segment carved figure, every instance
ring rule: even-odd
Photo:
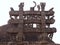
[[[50,10],[46,11],[45,10],[45,5],[47,4],[43,3],[39,3],[41,4],[39,5],[38,6],[34,0],[33,3],[35,4],[34,7],[31,7],[30,10],[26,11],[23,10],[24,4],[25,3],[20,3],[19,8],[19,10],[18,11],[14,10],[11,6],[11,11],[9,12],[10,16],[10,19],[8,20],[8,24],[1,26],[0,27],[0,45],[60,45],[60,44],[58,44],[54,43],[53,39],[52,41],[53,35],[56,31],[56,28],[49,27],[51,26],[49,25],[54,24],[54,13],[51,12],[54,12],[52,7]],[[38,11],[33,9],[37,6],[35,5],[37,5]],[[41,6],[41,11],[40,9]],[[19,16],[19,20],[18,18]],[[46,27],[47,25],[47,29]]]

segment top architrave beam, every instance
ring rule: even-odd
[[[41,15],[41,11],[23,11],[23,15]],[[9,12],[10,16],[19,16],[19,11],[11,11]],[[54,11],[49,12],[51,11],[44,11],[46,16],[50,16],[54,15]]]

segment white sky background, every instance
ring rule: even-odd
[[[7,23],[9,19],[9,15],[10,7],[12,7],[16,10],[18,10],[19,9],[18,4],[19,6],[20,2],[24,2],[25,6],[24,4],[24,10],[29,10],[31,6],[32,8],[34,5],[33,1],[36,1],[37,4],[40,4],[40,2],[46,2],[46,8],[45,6],[46,9],[44,10],[48,10],[53,7],[54,7],[55,15],[54,13],[55,17],[55,21],[56,21],[52,26],[52,27],[56,27],[57,28],[57,32],[54,34],[53,41],[57,43],[60,43],[60,1],[58,0],[0,0],[0,26],[3,25],[7,24]],[[37,8],[36,7],[36,9],[37,9]]]

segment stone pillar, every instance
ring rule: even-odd
[[[45,7],[45,3],[41,3],[41,30],[43,31],[42,36],[42,40],[45,40],[47,36],[47,33],[45,31],[46,26],[46,22],[44,21],[46,21],[45,16],[45,10],[44,12]]]
[[[24,3],[20,3],[19,8],[19,32],[18,37],[19,39],[17,40],[22,41],[23,33],[23,11]]]

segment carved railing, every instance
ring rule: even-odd
[[[38,24],[39,23],[40,25],[41,21],[42,20],[36,20],[38,19],[34,20],[33,19],[29,20],[24,20],[26,19],[22,20],[25,22],[22,23],[37,23]],[[49,20],[51,19],[46,19],[46,24],[52,24],[56,21],[53,19]],[[7,22],[9,23],[19,23],[19,19],[12,19]]]
[[[56,32],[56,28],[47,28],[44,30],[43,30],[36,28],[24,28],[24,32],[44,32],[44,31],[48,33],[51,33]]]
[[[24,20],[24,23],[41,23],[41,20],[36,20],[30,19],[32,20]],[[52,24],[56,21],[53,19],[49,20],[51,19],[46,19],[46,24]]]

